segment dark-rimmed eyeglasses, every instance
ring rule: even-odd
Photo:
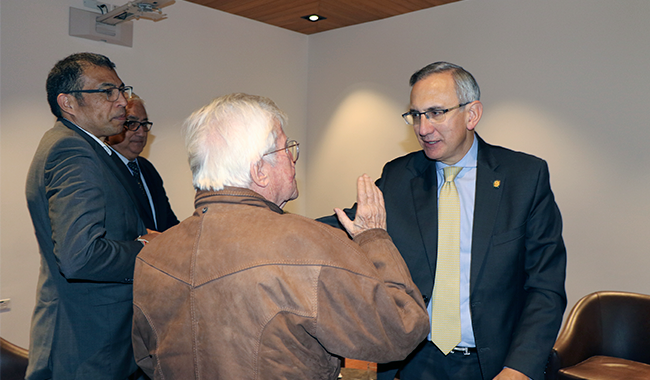
[[[132,131],[137,131],[141,126],[145,132],[149,132],[153,126],[153,122],[147,121],[139,122],[141,121],[133,120],[129,120],[124,123],[124,127],[129,130]]]
[[[121,93],[127,100],[131,97],[133,88],[130,86],[123,86],[117,87],[114,86],[101,89],[79,90],[73,90],[62,93],[68,94],[75,93],[104,93],[106,96],[108,102],[115,102],[118,98]]]
[[[267,153],[262,156],[265,156],[279,152],[285,150],[290,156],[293,163],[296,163],[299,157],[299,143],[295,140],[288,140],[286,143],[284,148],[278,149]]]
[[[447,113],[455,109],[456,109],[464,106],[472,102],[467,102],[450,108],[444,109],[434,108],[430,109],[420,112],[412,110],[408,112],[401,115],[405,121],[409,125],[419,125],[421,120],[421,116],[424,115],[429,122],[434,122],[439,123],[444,122]]]

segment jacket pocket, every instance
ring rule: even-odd
[[[516,240],[523,238],[525,235],[525,225],[522,225],[516,228],[493,236],[492,242],[492,246],[496,246],[510,242]]]

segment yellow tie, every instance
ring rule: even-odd
[[[436,272],[432,300],[431,338],[438,348],[446,355],[461,342],[460,310],[460,202],[454,179],[463,167],[444,167],[445,182],[440,191],[438,210],[438,243]]]

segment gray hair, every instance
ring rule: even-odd
[[[460,66],[446,62],[435,62],[424,67],[413,74],[410,78],[409,82],[410,86],[414,86],[419,81],[426,78],[431,75],[438,73],[451,72],[455,83],[456,92],[458,99],[461,104],[468,103],[474,101],[480,100],[480,89],[474,77],[470,73]]]
[[[276,124],[283,128],[288,118],[272,100],[266,97],[237,93],[216,98],[209,104],[197,110],[185,120],[183,131],[190,166],[193,176],[193,182],[195,189],[220,191],[225,186],[232,186],[249,188],[251,184],[250,167],[261,159],[264,154],[274,149],[277,136]],[[269,162],[274,165],[275,159],[270,155]]]

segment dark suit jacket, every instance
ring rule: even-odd
[[[147,232],[125,186],[125,179],[112,159],[96,141],[68,121],[60,119],[43,137],[33,159],[27,178],[26,197],[41,255],[41,264],[35,309],[32,321],[27,379],[124,379],[137,369],[133,356],[131,341],[132,307],[132,281],[135,259],[143,244],[134,240]]]
[[[179,224],[179,220],[173,212],[164,188],[162,178],[150,161],[143,157],[138,157],[137,160],[139,164],[141,171],[151,195],[156,213],[156,220],[158,228],[158,231],[162,232],[173,226]]]
[[[114,160],[122,172],[125,177],[128,177],[129,194],[134,202],[138,207],[138,211],[147,228],[152,230],[156,230],[162,232],[179,223],[179,221],[172,210],[163,185],[163,180],[151,162],[143,157],[138,157],[137,159],[141,173],[144,178],[152,198],[156,213],[156,217],[157,229],[154,223],[149,201],[146,196],[140,189],[138,184],[128,168],[120,158],[115,155]]]
[[[479,360],[485,379],[491,379],[506,366],[516,369],[534,379],[542,379],[545,365],[560,326],[566,305],[565,287],[566,252],[561,233],[562,227],[561,216],[550,188],[548,167],[545,161],[526,154],[487,144],[479,138],[475,204],[471,258],[470,291],[470,307]],[[384,194],[386,206],[388,232],[404,258],[415,282],[428,304],[433,288],[437,254],[437,183],[435,161],[428,159],[421,150],[387,163],[377,184]],[[338,227],[335,215],[320,220]],[[353,218],[355,208],[346,211]]]

